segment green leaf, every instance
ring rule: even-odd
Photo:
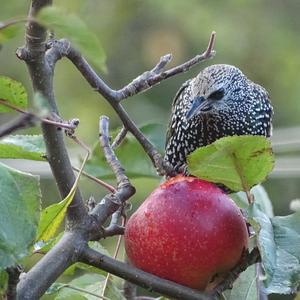
[[[45,160],[45,147],[42,135],[10,135],[0,140],[0,158],[11,158],[24,159],[37,160],[41,161]]]
[[[256,270],[255,265],[253,265],[249,267],[248,266],[247,270],[241,273],[236,281],[234,282],[232,290],[226,292],[226,299],[229,300],[258,300],[258,292],[256,282]]]
[[[52,6],[50,6],[41,10],[37,17],[37,21],[50,29],[55,30],[55,32],[62,36],[71,40],[74,45],[79,49],[84,56],[85,56],[98,67],[102,69],[102,70],[106,70],[105,63],[106,58],[105,53],[101,44],[99,40],[95,34],[89,30],[85,23],[77,16],[74,14],[69,14],[64,11],[60,8]]]
[[[158,176],[150,160],[141,146],[131,134],[127,134],[121,145],[117,148],[115,152],[122,165],[126,171],[126,175],[132,178],[143,177],[150,177],[157,178]],[[92,175],[104,179],[114,179],[115,177],[107,163],[102,151],[97,143],[93,151],[91,159],[87,163],[85,170]],[[156,124],[148,124],[141,127],[140,129],[159,151],[163,152],[164,145],[163,144],[164,139],[162,125]],[[117,130],[114,135],[116,135]]]
[[[270,141],[264,137],[260,136],[236,136],[224,137],[205,147],[199,148],[187,157],[188,167],[191,174],[205,180],[223,184],[234,191],[248,190],[253,186],[263,181],[273,168],[274,164],[274,158],[272,152]]]
[[[0,189],[1,193],[0,202],[0,270],[15,264],[22,258],[27,255],[29,248],[33,243],[35,238],[40,210],[40,199],[39,178],[30,174],[24,173],[6,166],[0,163]]]
[[[27,93],[24,86],[19,82],[12,79],[8,77],[2,76],[0,76],[0,100],[2,100],[6,101],[10,104],[18,108],[23,109],[27,108],[27,102],[28,100]],[[8,112],[15,111],[12,109],[7,107],[0,103],[0,113],[3,112]]]
[[[54,300],[73,300],[77,299],[90,300],[97,300],[100,298],[84,292],[72,289],[72,287],[78,288],[93,294],[97,295],[101,295],[105,280],[105,276],[98,274],[86,274],[71,281],[67,284],[63,286],[64,285],[59,285],[55,284],[58,291],[57,295]],[[125,299],[120,290],[116,286],[112,280],[109,280],[106,292],[105,297],[112,299],[125,300]],[[55,291],[54,287],[52,290],[50,287],[50,291]]]
[[[255,203],[249,207],[249,216],[253,218],[253,220],[259,224],[260,228],[258,236],[258,245],[261,253],[262,261],[262,265],[264,269],[266,277],[265,284],[267,293],[291,294],[295,292],[300,283],[300,211],[289,216],[269,218],[266,214],[261,211],[258,204]]]

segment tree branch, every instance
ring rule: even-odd
[[[10,267],[6,269],[6,270],[8,274],[8,286],[6,295],[7,299],[8,300],[15,300],[17,296],[16,289],[17,283],[18,285],[20,275],[23,271],[22,267],[18,265],[12,267]]]
[[[146,72],[139,76],[135,79],[129,84],[120,90],[117,91],[117,100],[120,101],[129,97],[137,94],[144,91],[166,79],[187,71],[192,67],[197,64],[203,61],[211,58],[215,56],[215,51],[213,50],[215,42],[216,34],[215,32],[212,32],[206,51],[198,55],[184,63],[180,65],[170,69],[166,71],[163,71],[164,67],[171,61],[172,55],[168,54],[160,58],[159,62],[150,72]]]
[[[27,114],[23,115],[21,115],[10,122],[5,124],[0,127],[0,138],[10,134],[17,130],[22,129],[24,129],[30,127],[35,126],[35,121],[34,123],[35,118],[31,115]]]
[[[199,291],[194,290],[190,288],[182,286],[173,282],[163,279],[151,274],[145,272],[141,270],[119,261],[117,261],[94,250],[87,247],[83,249],[80,259],[83,262],[106,271],[117,276],[127,280],[149,290],[158,292],[165,295],[178,299],[195,300],[212,300],[213,298]]]
[[[21,59],[25,60],[30,74],[34,91],[39,92],[48,102],[52,112],[58,115],[58,111],[53,91],[53,70],[46,59],[45,54],[47,49],[46,42],[47,30],[33,20],[41,8],[52,4],[52,0],[32,0],[28,17],[29,21],[27,24],[26,35],[26,46],[18,49],[16,54]],[[56,127],[50,124],[42,123],[42,129],[47,152],[47,158],[62,198],[67,196],[75,181],[75,176],[73,172],[69,157],[65,146],[62,132],[58,131]],[[68,209],[67,213],[68,225],[70,228],[75,223],[81,220],[87,213],[79,190],[78,188],[71,204]]]
[[[109,118],[105,116],[101,116],[99,122],[99,134],[100,144],[103,150],[106,159],[116,177],[118,186],[122,184],[126,185],[127,184],[129,183],[128,177],[125,175],[125,171],[122,167],[120,163],[110,145],[109,126]]]
[[[122,128],[116,137],[111,146],[114,151],[122,142],[126,136],[128,131],[124,126]]]
[[[29,272],[21,276],[19,284],[17,286],[17,290],[18,300],[32,300],[39,299],[47,289],[71,264],[77,260],[77,256],[80,248],[83,248],[85,242],[80,232],[76,234],[68,232],[65,232],[63,236],[55,246],[41,259],[37,263]]]
[[[125,174],[125,171],[121,165],[114,152],[109,142],[109,119],[105,116],[101,116],[99,122],[99,136],[100,144],[103,150],[106,159],[116,177],[117,181],[117,191],[104,197],[100,203],[91,211],[90,215],[94,220],[95,227],[93,231],[94,233],[91,239],[96,240],[108,234],[102,227],[105,221],[123,205],[135,192],[135,188],[131,184],[128,178]],[[109,227],[109,231],[113,230]]]
[[[227,274],[226,273],[226,278],[215,288],[214,289],[212,294],[215,298],[221,295],[223,291],[227,289],[232,288],[233,282],[238,278],[239,274],[246,270],[248,267],[260,261],[260,255],[259,250],[256,246],[250,253],[244,256],[239,264],[232,270]]]
[[[123,207],[119,207],[119,208],[116,212],[115,211],[111,217],[111,221],[108,227],[107,226],[104,230],[105,237],[117,235],[123,235],[126,227],[119,225],[119,221],[122,215]]]
[[[213,49],[215,41],[216,32],[212,32],[206,51],[181,65],[163,72],[164,68],[171,59],[171,55],[167,55],[163,56],[155,67],[151,70],[139,76],[123,88],[119,90],[113,90],[100,78],[78,51],[66,40],[54,41],[47,53],[47,60],[49,65],[53,66],[57,60],[65,56],[70,59],[77,68],[92,87],[98,91],[112,106],[120,118],[125,128],[133,134],[142,146],[150,158],[156,168],[161,175],[167,174],[171,176],[175,174],[173,168],[163,160],[160,154],[138,128],[134,122],[130,118],[120,103],[120,101],[144,91],[166,79],[188,70],[193,66],[205,60],[212,58],[215,53]]]

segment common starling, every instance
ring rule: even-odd
[[[198,76],[185,82],[178,91],[174,99],[172,106],[172,112],[167,134],[164,159],[172,165],[176,172],[180,172],[185,165],[187,155],[198,148],[212,143],[218,139],[225,136],[240,135],[258,135],[270,137],[272,130],[272,118],[273,112],[268,93],[263,87],[250,81],[239,69],[233,66],[224,64],[210,66],[201,71]]]

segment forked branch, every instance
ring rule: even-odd
[[[171,55],[170,54],[163,56],[155,67],[151,70],[144,73],[136,78],[130,83],[117,91],[109,87],[93,69],[77,50],[67,40],[63,39],[59,41],[53,41],[50,48],[47,52],[46,57],[49,65],[54,67],[56,61],[65,56],[73,62],[73,63],[92,87],[96,90],[109,102],[120,118],[126,130],[130,131],[136,138],[150,158],[159,174],[164,175],[166,174],[171,176],[174,175],[173,168],[163,160],[161,155],[150,142],[142,133],[137,126],[128,115],[120,103],[120,101],[144,91],[166,79],[188,70],[193,66],[201,62],[211,58],[215,55],[214,47],[216,34],[212,32],[207,48],[202,54],[198,55],[184,63],[178,66],[165,71],[164,69],[171,59]]]

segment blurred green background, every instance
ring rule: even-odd
[[[138,75],[154,66],[161,56],[167,53],[173,53],[172,66],[179,64],[205,50],[211,31],[215,30],[217,34],[216,48],[217,53],[215,58],[195,67],[190,71],[165,81],[147,92],[124,101],[124,105],[133,119],[140,125],[151,122],[162,123],[166,128],[172,99],[180,85],[187,79],[196,75],[201,69],[210,64],[221,63],[233,64],[238,67],[252,80],[262,85],[269,91],[275,111],[273,144],[276,157],[276,167],[264,185],[267,189],[273,202],[276,215],[283,215],[291,213],[289,206],[291,200],[298,198],[300,194],[300,160],[299,156],[300,146],[300,73],[300,60],[299,56],[300,42],[300,2],[296,0],[250,0],[205,1],[195,0],[184,1],[178,0],[126,0],[64,0],[53,3],[79,15],[97,35],[102,43],[107,55],[107,74],[99,74],[112,87],[116,89],[121,88]],[[60,112],[64,119],[79,118],[81,122],[77,133],[78,137],[91,146],[98,139],[98,119],[103,113],[111,118],[111,129],[120,126],[120,121],[107,103],[95,92],[87,84],[69,61],[63,60],[57,64],[55,76],[55,90]],[[15,49],[23,44],[23,30],[17,37],[3,45],[0,51],[0,73],[20,81],[31,91],[31,86],[25,64],[16,58]],[[49,170],[45,164],[19,161],[8,163],[28,171],[34,168],[33,173],[41,174],[44,203],[57,201],[58,195]],[[9,0],[1,2],[0,21],[26,15],[30,1]],[[135,208],[158,183],[160,179],[140,179],[133,180],[138,192],[132,201]],[[102,188],[86,180],[82,180],[81,188],[86,198],[93,194],[98,200],[104,193]],[[70,152],[75,162],[82,150],[69,141]],[[1,116],[1,124],[13,116]],[[29,132],[38,132],[37,128]],[[288,299],[282,296],[277,299]]]

